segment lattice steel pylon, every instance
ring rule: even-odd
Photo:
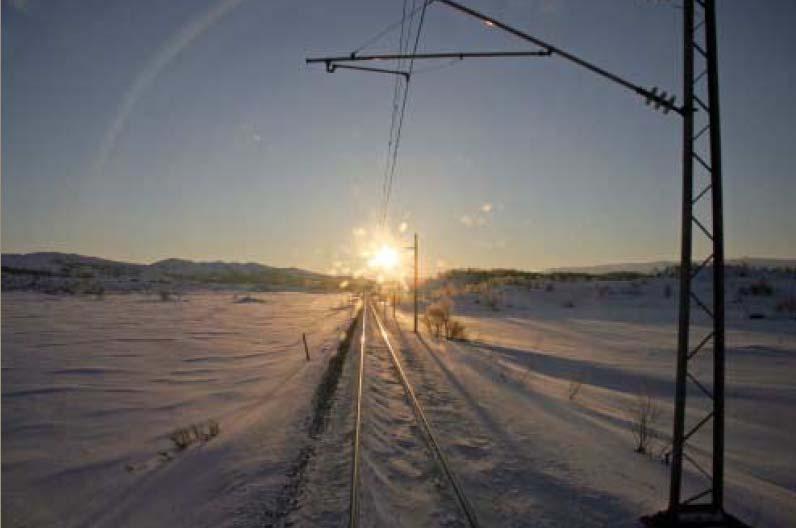
[[[724,425],[725,381],[724,252],[721,150],[715,0],[684,0],[683,51],[683,182],[678,341],[670,491],[668,509],[644,520],[649,526],[744,526],[739,521],[724,511]],[[712,441],[709,448],[701,446],[711,459],[710,468],[703,467],[689,451],[689,440],[694,440],[696,432],[707,430],[712,425]],[[709,481],[704,489],[683,497],[683,471],[684,461],[696,470],[697,478]],[[699,379],[694,360],[712,353],[712,384]],[[688,409],[686,403],[689,386],[708,397],[709,409]],[[699,264],[693,265],[695,243],[694,226],[707,243],[706,257],[697,257]],[[698,294],[694,279],[711,271],[710,300],[701,287]],[[697,316],[691,311],[692,307],[707,318],[709,331],[701,331],[693,324]],[[709,221],[698,214],[704,209]]]

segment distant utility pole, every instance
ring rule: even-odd
[[[441,4],[480,20],[490,27],[500,29],[538,47],[521,56],[558,58],[585,69],[641,97],[656,110],[683,117],[681,240],[680,285],[676,380],[669,509],[641,519],[646,525],[654,527],[741,527],[742,523],[724,511],[724,417],[725,383],[724,248],[719,91],[715,0],[683,0],[683,106],[675,105],[675,96],[654,87],[650,89],[625,79],[576,55],[452,0],[428,0],[428,4]],[[350,62],[386,60],[386,56],[355,54],[307,59],[308,63],[325,63],[328,73],[344,67],[400,75],[409,81],[409,72],[352,66]],[[694,434],[712,421],[712,445],[707,451],[712,460],[710,471],[702,467],[685,449]],[[689,379],[692,385],[712,401],[712,409],[685,432]],[[710,482],[710,487],[683,500],[681,496],[684,460]],[[711,329],[692,349],[690,341],[692,322],[690,309],[693,302],[711,320]],[[712,345],[712,388],[700,382],[690,364],[700,351],[705,355],[708,345]],[[707,304],[692,289],[692,279],[709,265],[712,270],[712,302]],[[403,54],[389,56],[395,59],[439,59],[442,55],[475,58],[508,57],[506,52],[456,53],[442,54]],[[710,242],[713,251],[697,265],[692,266],[694,224]],[[693,207],[710,196],[709,219],[698,219]],[[418,280],[417,235],[415,235],[415,332],[417,332]],[[695,25],[695,9],[699,9],[699,22]]]
[[[414,235],[414,332],[418,334],[418,236],[416,232]]]

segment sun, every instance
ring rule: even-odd
[[[396,249],[387,245],[382,245],[375,253],[368,263],[370,267],[380,269],[386,271],[391,271],[397,268],[399,264],[399,256]]]

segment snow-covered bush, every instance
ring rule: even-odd
[[[450,318],[453,307],[453,301],[447,297],[443,297],[429,305],[426,309],[424,317],[424,322],[428,327],[430,332],[437,338],[441,336],[444,329],[444,335],[447,337]]]
[[[452,319],[454,303],[449,297],[442,297],[427,307],[423,317],[423,322],[429,332],[437,338],[444,336],[446,339],[465,340],[465,326],[459,322]]]

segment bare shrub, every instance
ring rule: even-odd
[[[452,300],[448,297],[442,297],[427,307],[423,317],[423,322],[430,334],[437,338],[454,339],[462,340],[466,339],[465,334],[465,328],[463,324],[452,319],[454,304]]]
[[[642,295],[643,292],[641,287],[641,283],[638,281],[633,281],[622,289],[621,293],[625,295],[637,296]]]
[[[83,287],[83,293],[89,295],[94,295],[97,300],[101,300],[104,298],[105,290],[104,286],[100,282],[96,281],[91,281],[86,283]]]
[[[636,397],[636,401],[630,412],[630,417],[632,421],[632,430],[635,441],[635,451],[638,453],[648,453],[655,435],[654,425],[659,417],[660,411],[656,400],[646,391],[642,391]]]
[[[742,288],[740,291],[741,294],[748,294],[754,296],[771,296],[773,293],[773,288],[764,278],[756,281],[752,283],[746,288]]]
[[[257,304],[263,304],[267,302],[259,298],[246,295],[240,297],[236,295],[233,300],[234,303],[239,304],[248,304],[252,303]],[[337,308],[340,309],[347,307],[344,304]]]
[[[501,297],[500,293],[493,288],[489,287],[482,294],[482,300],[484,304],[490,308],[495,311],[499,311],[500,306],[501,302]]]
[[[165,289],[161,289],[158,293],[160,301],[164,302],[168,302],[172,300],[173,300],[173,295],[171,291]]]
[[[181,451],[196,443],[205,443],[217,436],[220,432],[220,425],[214,420],[208,420],[207,422],[192,424],[186,427],[179,428],[170,434],[169,438],[172,442],[177,450]]]
[[[574,401],[582,386],[582,381],[575,379],[570,381],[568,388],[568,397],[570,401]]]
[[[453,284],[447,281],[442,288],[440,293],[440,297],[449,299],[459,294],[459,289]]]
[[[789,314],[796,314],[796,296],[790,296],[786,298],[781,300],[777,304],[775,308],[778,313]]]
[[[466,334],[464,325],[458,321],[451,320],[447,328],[446,334],[446,338],[450,340],[457,340],[462,341],[466,340]]]
[[[196,441],[192,427],[185,427],[176,430],[168,437],[170,439],[178,450],[184,450]]]
[[[428,324],[431,329],[434,336],[438,338],[443,334],[443,329],[447,335],[447,329],[450,316],[450,312],[446,304],[439,301],[434,303],[433,303],[426,308],[425,317],[428,321]]]
[[[671,284],[666,284],[664,287],[663,294],[664,298],[668,299],[671,298],[673,293]]]
[[[422,322],[426,329],[429,334],[434,334],[434,328],[432,323],[430,319],[426,313],[424,313],[422,317]]]

